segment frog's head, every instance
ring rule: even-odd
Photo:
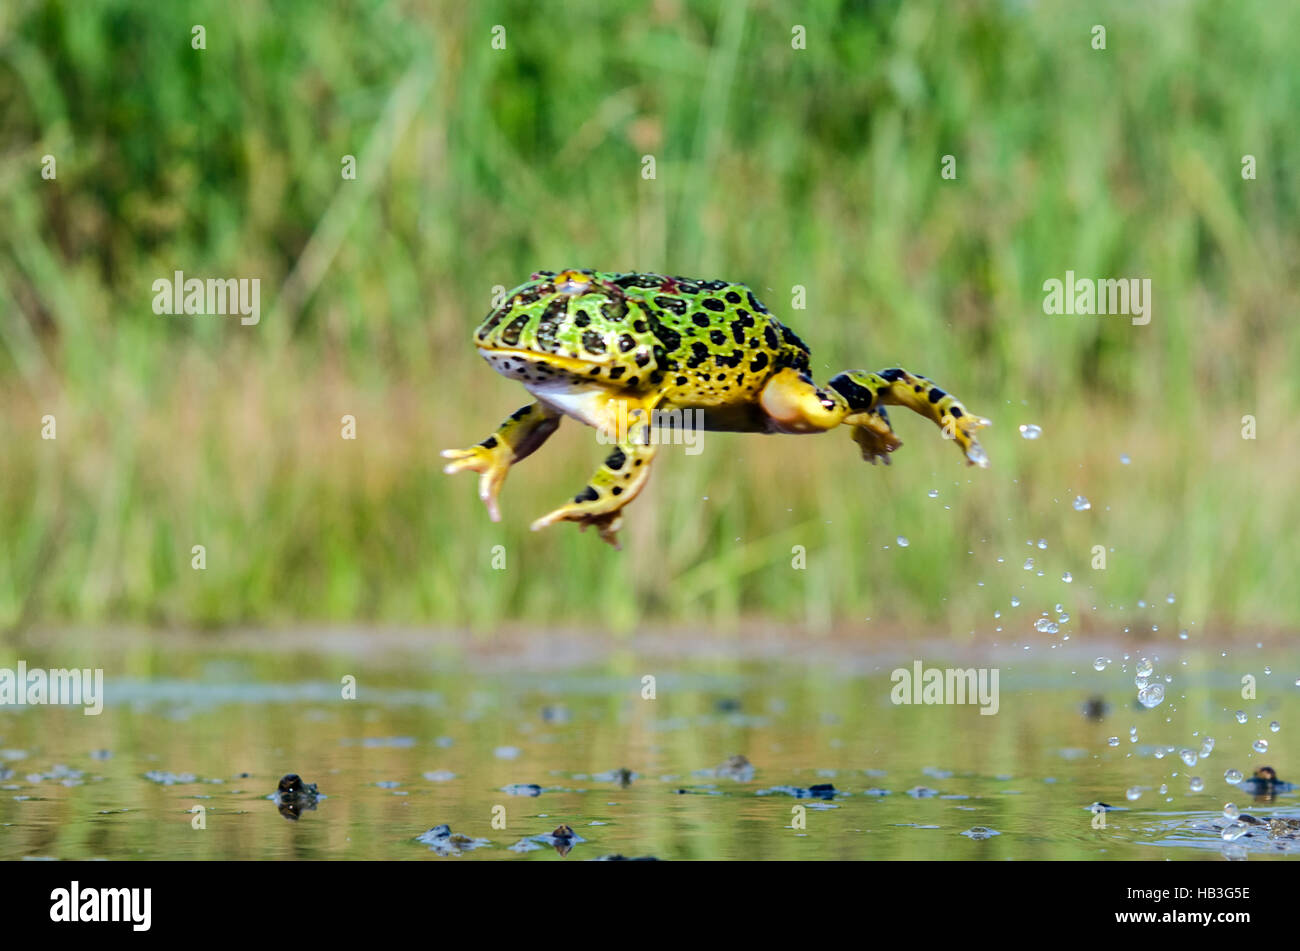
[[[1277,781],[1277,775],[1274,769],[1270,766],[1261,766],[1254,772],[1254,777],[1265,782],[1272,783]]]

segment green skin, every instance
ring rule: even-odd
[[[496,499],[509,467],[538,449],[566,414],[601,430],[617,443],[615,449],[576,499],[533,523],[534,530],[565,520],[598,527],[603,539],[615,545],[622,509],[643,488],[655,450],[649,437],[653,410],[699,410],[705,429],[745,432],[813,433],[846,423],[866,460],[889,462],[889,454],[902,444],[891,429],[885,405],[902,405],[930,419],[955,441],[971,465],[989,465],[974,433],[990,422],[967,412],[961,403],[923,377],[897,368],[876,372],[846,371],[819,388],[809,374],[809,349],[796,335],[774,318],[746,285],[649,274],[570,271],[536,273],[493,310],[475,332],[475,345],[496,371],[523,383],[537,400],[510,416],[495,433],[469,449],[445,451],[447,473],[469,470],[480,472],[480,495],[494,521],[500,518]]]

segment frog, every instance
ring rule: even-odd
[[[887,463],[902,443],[893,430],[886,407],[901,406],[930,420],[958,447],[969,465],[987,468],[990,460],[975,434],[992,422],[968,411],[958,399],[925,376],[900,368],[843,371],[819,386],[812,377],[809,347],[742,283],[639,272],[609,272],[573,268],[538,272],[503,296],[472,334],[477,351],[495,371],[524,385],[534,400],[514,412],[491,434],[470,448],[444,450],[445,473],[477,472],[479,497],[493,523],[501,520],[498,497],[510,468],[540,449],[566,416],[596,429],[600,440],[613,446],[606,459],[575,498],[532,522],[533,532],[564,521],[596,529],[601,539],[618,548],[624,508],[644,489],[659,444],[653,430],[666,419],[691,421],[703,431],[801,435],[823,433],[845,424],[865,461]]]

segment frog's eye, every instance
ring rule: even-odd
[[[555,284],[556,293],[570,295],[577,295],[585,293],[589,290],[592,282],[589,276],[577,271],[569,270],[563,272],[556,277]]]

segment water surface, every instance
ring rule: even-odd
[[[1053,649],[927,647],[883,650],[814,641],[793,633],[755,643],[736,641],[573,638],[537,632],[490,645],[423,633],[294,635],[278,632],[206,639],[93,635],[70,645],[29,645],[0,665],[103,666],[106,700],[99,717],[66,707],[0,707],[0,858],[369,859],[569,861],[615,855],[669,859],[1263,859],[1293,855],[1299,843],[1257,827],[1229,844],[1222,835],[1225,802],[1259,818],[1300,815],[1300,797],[1287,793],[1262,802],[1224,780],[1225,772],[1273,765],[1285,780],[1299,775],[1286,738],[1300,719],[1300,653],[1250,647],[1227,653],[1200,645]],[[981,715],[977,705],[901,705],[891,702],[891,672],[920,658],[925,665],[997,668],[999,692],[997,715]],[[317,784],[323,797],[288,820],[271,797],[286,772]],[[1136,668],[1148,656],[1167,698],[1152,710],[1137,703]],[[1257,700],[1242,700],[1240,678],[1257,677]],[[473,845],[426,834],[442,823]],[[715,772],[737,754],[754,768]],[[573,828],[574,840],[547,838],[561,824]],[[356,699],[343,698],[348,678],[355,678]],[[1102,828],[1094,802],[1109,804]]]

